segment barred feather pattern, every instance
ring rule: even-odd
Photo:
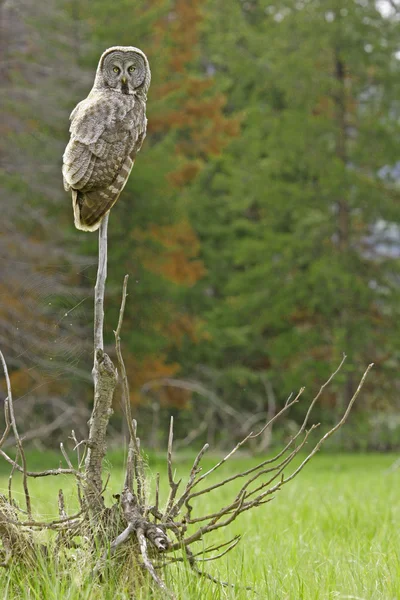
[[[107,50],[100,59],[93,88],[86,99],[79,103],[71,114],[70,139],[63,156],[63,176],[65,190],[71,190],[75,225],[79,230],[94,231],[100,226],[101,221],[118,199],[128,179],[137,154],[140,149],[146,134],[146,105],[147,93],[150,82],[150,70],[147,59],[142,51],[133,47],[114,47]]]

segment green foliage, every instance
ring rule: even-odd
[[[369,405],[378,403],[382,393],[395,401],[399,357],[395,340],[399,335],[399,260],[392,254],[387,232],[400,217],[400,194],[391,180],[382,176],[383,167],[393,167],[399,154],[399,61],[394,57],[399,48],[397,21],[384,17],[373,2],[340,1],[329,8],[320,1],[298,2],[287,1],[271,5],[267,2],[237,3],[228,16],[223,3],[209,2],[204,49],[229,99],[229,110],[242,115],[241,134],[220,157],[210,162],[197,181],[197,193],[191,192],[192,219],[199,234],[207,276],[201,283],[204,296],[199,295],[199,310],[204,311],[212,339],[194,359],[209,362],[228,375],[220,385],[236,403],[244,402],[240,384],[243,367],[272,381],[282,400],[302,383],[315,389],[344,351],[349,356],[344,376],[338,377],[333,402],[337,407],[355,391],[356,376],[367,362],[377,363],[368,387]],[[238,374],[229,386],[235,366]]]

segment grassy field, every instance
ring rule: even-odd
[[[392,455],[342,455],[320,454],[270,503],[253,512],[247,512],[232,524],[229,535],[240,533],[244,536],[238,547],[221,560],[204,564],[208,572],[230,582],[236,587],[222,588],[197,576],[183,566],[169,568],[163,575],[180,600],[258,599],[279,600],[326,600],[331,599],[400,600],[400,470],[387,470],[396,458]],[[163,597],[147,588],[133,595],[119,586],[115,566],[111,572],[108,582],[100,584],[91,579],[81,557],[77,553],[74,566],[70,575],[58,569],[49,561],[30,573],[14,568],[0,573],[0,599],[17,599],[54,600],[64,598],[72,600],[115,600],[125,598],[145,599]],[[32,482],[31,491],[36,509],[44,519],[53,516],[56,510],[56,500],[59,487],[63,487],[72,503],[72,489],[67,479],[50,479]],[[107,497],[120,489],[123,472],[117,454],[111,465],[112,477]],[[220,491],[201,504],[201,512],[226,500],[226,495]],[[252,466],[254,459],[240,458],[230,464],[229,470]],[[189,460],[178,456],[177,472],[187,473]],[[209,538],[208,542],[227,540],[228,532]],[[7,475],[0,475],[0,489],[7,490]],[[154,472],[161,466],[155,460]],[[245,590],[244,586],[251,586],[254,591]]]

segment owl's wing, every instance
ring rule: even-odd
[[[113,125],[116,125],[125,118],[127,112],[133,108],[134,98],[130,105],[117,97],[109,98],[105,93],[92,93],[73,110],[70,117],[71,121],[70,131],[71,137],[63,156],[63,170],[64,186],[67,191],[71,188],[81,189],[85,187],[90,178],[96,163],[96,159],[104,159],[108,156],[110,140],[101,139],[102,134]]]
[[[115,93],[111,99],[107,94],[98,92],[92,92],[86,99],[79,103],[72,112],[70,117],[71,123],[70,129],[71,135],[76,140],[86,145],[90,145],[98,140],[106,128],[123,120],[129,110],[133,109],[134,97],[130,97],[132,103],[129,107],[126,102]]]
[[[66,189],[72,188],[72,197],[76,228],[88,231],[95,231],[99,226],[102,219],[117,200],[128,179],[137,152],[139,151],[146,132],[145,104],[139,101],[136,107],[134,96],[118,98],[115,94],[111,99],[105,94],[101,94],[99,98],[90,96],[72,112],[71,138],[64,155],[63,175]]]
[[[79,229],[85,231],[93,231],[97,230],[104,216],[112,207],[118,199],[129,177],[134,161],[127,155],[121,168],[113,182],[103,189],[99,189],[84,193],[78,191],[72,190],[72,201],[73,205],[75,226]]]

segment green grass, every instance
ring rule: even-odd
[[[245,513],[233,523],[228,532],[211,534],[207,542],[221,541],[238,533],[243,534],[243,539],[234,551],[218,561],[205,564],[206,571],[233,584],[236,588],[222,588],[195,575],[184,567],[169,567],[163,575],[180,600],[215,600],[224,599],[247,600],[253,598],[273,600],[327,600],[331,599],[400,600],[400,471],[386,471],[395,459],[394,455],[342,455],[320,454],[270,503],[254,511]],[[69,573],[47,561],[31,573],[13,567],[0,573],[0,599],[56,600],[63,598],[73,600],[101,600],[167,598],[146,587],[133,595],[119,586],[116,566],[112,567],[107,581],[101,584],[91,579],[79,553]],[[31,483],[31,495],[36,509],[44,518],[52,517],[57,510],[56,500],[59,487],[63,487],[70,505],[73,497],[73,490],[67,478],[49,478]],[[109,489],[105,495],[110,502],[112,493],[119,491],[122,479],[121,459],[116,455]],[[220,490],[211,498],[205,498],[198,510],[203,513],[226,501],[226,494]],[[224,472],[251,466],[255,459],[240,458],[233,462]],[[187,474],[190,462],[178,456],[177,473]],[[7,476],[0,475],[0,491],[7,489]],[[245,590],[243,586],[251,586],[257,593]],[[156,458],[153,472],[161,467]],[[211,465],[210,457],[204,466]]]

